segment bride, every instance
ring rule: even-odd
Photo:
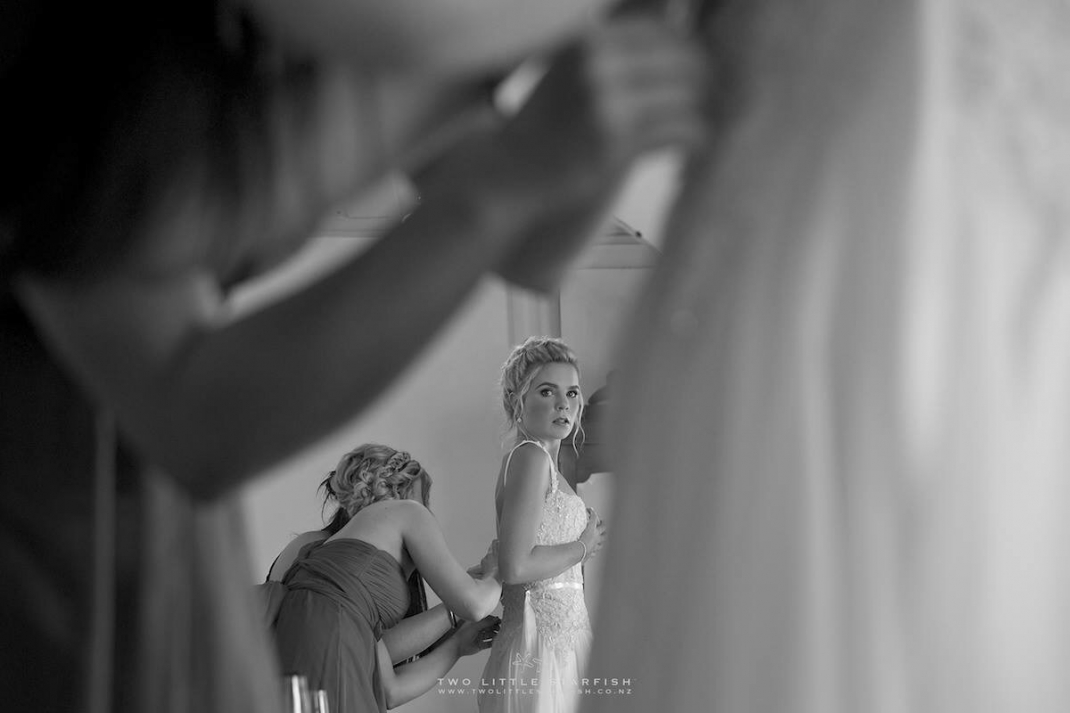
[[[578,423],[582,407],[577,360],[571,350],[557,338],[533,337],[514,349],[502,368],[503,404],[516,434],[516,443],[503,460],[495,493],[498,528],[498,564],[504,587],[502,628],[484,670],[478,707],[481,713],[558,712],[575,710],[577,684],[582,678],[592,635],[583,590],[582,564],[600,549],[605,528],[558,472],[557,457],[561,443]]]

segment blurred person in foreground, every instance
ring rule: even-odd
[[[701,142],[699,52],[652,19],[594,21],[605,2],[481,3],[250,0],[244,3],[202,1],[182,4],[8,3],[1,13],[0,86],[7,101],[0,210],[0,473],[0,557],[11,580],[0,595],[0,674],[6,710],[268,712],[278,705],[275,671],[252,606],[238,488],[269,465],[324,435],[369,404],[421,349],[482,276],[491,273],[527,287],[546,290],[599,221],[634,158],[648,149]],[[227,290],[277,264],[307,240],[321,217],[389,171],[420,169],[422,205],[366,252],[308,287],[250,314],[233,316]],[[523,108],[505,123],[471,116],[489,83],[535,52],[551,58],[551,68]]]

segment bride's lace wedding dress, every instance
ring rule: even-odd
[[[577,709],[591,638],[591,629],[584,597],[582,564],[577,564],[553,577],[535,582],[503,586],[502,599],[503,610],[501,628],[493,644],[480,684],[478,703],[480,713],[570,713]],[[561,488],[561,477],[551,456],[547,453],[549,488],[543,502],[542,517],[536,534],[535,545],[555,545],[576,541],[586,528],[588,517],[584,501],[567,487]],[[525,443],[543,449],[536,441],[522,441],[509,455]]]

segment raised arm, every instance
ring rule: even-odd
[[[233,220],[198,176],[181,174],[156,206],[158,222],[148,225],[155,262],[129,264],[107,279],[62,280],[20,275],[16,287],[18,296],[45,337],[92,396],[112,411],[131,444],[199,497],[210,498],[230,491],[253,475],[352,418],[406,367],[488,271],[497,271],[525,285],[545,284],[585,237],[583,231],[561,232],[545,243],[545,229],[582,214],[640,148],[659,143],[645,133],[614,134],[613,105],[584,99],[608,80],[583,68],[587,81],[572,82],[562,69],[561,88],[532,103],[502,128],[476,132],[436,161],[438,179],[422,190],[422,206],[366,252],[301,291],[241,319],[232,319],[209,271],[195,261],[166,259],[207,234],[225,242]],[[377,142],[343,138],[370,126],[337,118],[336,105],[359,115],[360,100],[339,90],[322,98],[322,132],[287,146],[280,168],[306,171],[270,177],[260,204],[245,207],[254,229],[301,233],[336,200],[345,197],[344,186],[360,184]],[[260,215],[271,207],[281,212],[274,221]],[[323,152],[322,161],[305,158],[306,150]],[[588,65],[562,60],[574,72]],[[286,215],[290,200],[299,206]]]
[[[307,53],[351,58],[394,71],[466,72],[509,62],[576,32],[591,21],[614,0],[545,0],[536,4],[522,0],[394,0],[385,3],[366,0],[307,0],[298,4],[281,0],[244,0],[247,6],[269,32]]]
[[[581,562],[586,555],[592,555],[601,542],[601,534],[590,522],[581,537],[583,545],[576,541],[555,545],[536,545],[536,535],[542,515],[543,502],[550,486],[549,460],[545,452],[535,444],[525,444],[514,450],[506,473],[502,507],[499,519],[499,566],[503,583],[514,584],[536,581],[554,576]]]
[[[403,544],[424,579],[444,603],[457,617],[470,621],[480,620],[494,610],[500,598],[501,586],[492,573],[474,578],[460,565],[447,546],[439,525],[431,513],[419,503],[408,501],[403,504],[405,512],[402,532]]]
[[[423,205],[369,250],[303,290],[241,319],[232,319],[210,274],[194,266],[166,275],[144,275],[129,271],[95,281],[60,281],[21,276],[17,293],[47,338],[90,392],[115,412],[120,425],[134,445],[200,497],[227,492],[253,474],[344,422],[373,400],[418,353],[488,270],[498,263],[519,232],[515,216],[530,213],[540,191],[531,184],[517,179],[515,167],[504,166],[488,140],[454,163],[454,182],[425,197]],[[512,181],[496,180],[503,173],[512,175]]]
[[[705,116],[705,98],[710,95],[711,61],[704,50],[652,16],[624,17],[601,27],[563,50],[505,131],[506,140],[530,144],[540,122],[548,120],[555,125],[573,127],[559,141],[540,147],[542,151],[570,156],[569,161],[546,154],[535,159],[555,172],[561,195],[548,197],[541,219],[533,222],[498,272],[507,280],[538,291],[555,289],[565,268],[588,242],[575,235],[594,236],[603,226],[636,159],[647,152],[669,148],[690,150],[702,144],[708,136],[708,122]]]

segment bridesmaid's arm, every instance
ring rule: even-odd
[[[439,639],[450,630],[452,625],[447,608],[444,604],[439,604],[422,613],[403,619],[395,626],[383,632],[382,641],[388,650],[390,659],[394,663],[404,661],[419,653]]]
[[[376,653],[378,658],[379,675],[388,708],[395,708],[416,698],[431,689],[452,668],[459,658],[489,647],[499,628],[501,622],[495,617],[487,617],[478,621],[465,623],[431,653],[410,664],[393,667],[388,650],[382,641],[378,642]]]
[[[512,584],[531,582],[555,576],[582,561],[586,551],[578,541],[549,546],[535,545],[536,535],[542,516],[543,503],[549,486],[549,468],[546,453],[536,445],[522,445],[514,451],[505,476],[504,496],[499,524],[499,566],[503,583]]]
[[[459,648],[454,637],[450,637],[427,656],[421,657],[418,661],[394,668],[390,653],[383,641],[378,642],[377,651],[380,681],[385,695],[387,708],[395,708],[416,698],[431,689],[440,678],[446,675],[460,657]]]
[[[474,578],[460,565],[447,546],[437,521],[426,507],[413,501],[403,501],[394,506],[403,519],[401,523],[403,544],[424,579],[445,605],[460,618],[469,621],[477,621],[491,613],[497,605],[501,594],[501,586],[495,577],[497,572]]]

